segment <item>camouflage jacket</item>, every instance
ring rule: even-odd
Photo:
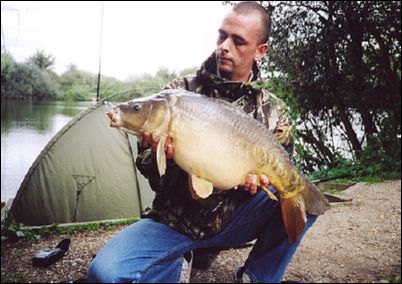
[[[169,160],[166,174],[160,179],[157,169],[155,154],[148,149],[142,149],[139,145],[139,155],[136,162],[137,166],[143,175],[148,178],[152,188],[156,193],[152,208],[147,208],[142,214],[142,218],[150,218],[165,224],[182,233],[194,239],[209,238],[223,230],[229,221],[236,208],[252,197],[249,192],[242,190],[214,191],[208,198],[193,200],[188,185],[188,176],[173,160]],[[166,89],[176,89],[181,88],[208,96],[220,98],[229,101],[263,123],[269,130],[274,132],[277,138],[288,152],[293,159],[294,146],[290,123],[285,114],[282,101],[266,90],[261,90],[253,87],[253,83],[258,83],[259,69],[254,65],[252,77],[249,83],[236,82],[220,78],[216,75],[216,61],[213,53],[203,64],[195,75],[180,77],[168,84]]]

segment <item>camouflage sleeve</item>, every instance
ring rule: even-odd
[[[266,100],[266,104],[269,104],[269,107],[264,108],[264,101],[263,104],[263,110],[267,109],[268,113],[267,115],[269,128],[274,134],[283,147],[288,152],[290,160],[294,163],[295,161],[295,156],[294,135],[292,123],[288,113],[286,104],[280,99],[273,94],[265,91],[265,99],[262,101]]]
[[[162,181],[159,174],[157,167],[156,158],[156,154],[152,152],[150,148],[143,148],[139,142],[137,146],[138,148],[138,155],[136,161],[136,165],[141,174],[145,176],[148,180],[152,189],[156,192],[160,191]]]
[[[165,86],[164,90],[169,89],[182,89],[189,90],[189,80],[188,76],[181,76],[171,81]]]

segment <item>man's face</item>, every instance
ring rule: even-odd
[[[243,15],[232,11],[224,19],[219,30],[219,34],[217,44],[216,55],[217,63],[219,70],[223,76],[231,80],[242,81],[247,81],[254,62],[260,60],[264,55],[268,47],[266,44],[260,44],[262,34],[261,27],[261,22],[258,16],[253,14],[249,15]]]

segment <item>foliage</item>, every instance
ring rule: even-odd
[[[119,101],[123,101],[132,99],[136,97],[141,97],[149,95],[158,92],[162,89],[172,80],[176,78],[176,73],[170,71],[164,67],[160,67],[155,76],[148,74],[143,74],[135,76],[131,76],[126,83],[126,90],[132,90],[129,92],[125,92],[124,94],[114,97],[113,100]]]
[[[21,272],[9,273],[10,272],[1,271],[1,283],[21,283],[28,282],[25,280],[26,276],[25,273]]]
[[[32,232],[25,231],[21,228],[22,224],[18,223],[16,223],[14,219],[11,224],[7,227],[9,228],[3,230],[3,227],[2,230],[1,239],[2,241],[9,240],[13,240],[21,238],[28,238],[31,240],[36,240],[40,239],[40,235],[32,233]]]
[[[16,63],[13,58],[9,53],[5,52],[6,53],[1,53],[1,93],[2,93],[6,91],[7,83],[8,82],[12,80],[12,76],[15,71],[16,67]]]
[[[57,95],[57,91],[56,86],[52,83],[51,76],[45,71],[39,69],[35,64],[22,64],[15,62],[13,58],[7,53],[2,53],[1,58],[1,97],[21,99],[30,98],[40,100],[46,98],[55,98]]]
[[[27,63],[30,64],[32,64],[36,66],[41,70],[47,70],[52,66],[53,66],[55,62],[55,58],[51,55],[50,54],[48,55],[42,50],[38,50],[35,54],[27,59]]]
[[[47,54],[43,51],[37,51],[34,55],[28,58],[25,63],[17,63],[9,53],[1,53],[1,98],[36,99],[88,101],[94,101],[96,98],[98,76],[94,74],[80,70],[75,65],[71,64],[65,72],[59,76],[50,70],[56,59],[51,55]],[[114,94],[121,93],[121,95],[113,97],[111,100],[115,100],[124,101],[154,93],[160,91],[170,81],[177,77],[177,74],[165,67],[160,67],[155,75],[145,74],[138,76],[133,76],[124,82],[111,77],[101,76],[100,81],[100,99],[108,97]],[[189,68],[179,72],[179,74],[187,74],[190,72],[194,72],[195,68]]]
[[[383,278],[388,281],[390,282],[388,283],[401,283],[401,275],[388,275]]]
[[[299,163],[304,169],[311,172],[328,167],[338,167],[340,157],[347,156],[363,167],[367,162],[376,164],[378,168],[361,169],[368,173],[385,170],[400,171],[400,137],[401,133],[400,120],[401,101],[400,97],[401,79],[400,46],[401,19],[400,2],[396,1],[357,2],[333,1],[287,1],[271,2],[261,1],[265,7],[274,5],[272,37],[269,54],[261,65],[264,73],[268,75],[270,89],[284,99],[290,109],[291,116],[297,128],[298,150],[302,157]]]
[[[96,94],[96,88],[95,90],[96,83],[96,79],[94,75],[87,72],[80,71],[75,65],[70,65],[67,71],[60,76],[60,90],[63,95],[64,99],[69,100],[74,100],[79,101],[90,100],[91,94]]]
[[[361,161],[341,158],[338,162],[338,165],[335,167],[324,167],[320,170],[313,172],[309,177],[309,179],[314,180],[318,180],[330,178],[336,178],[335,181],[342,182],[365,182],[374,183],[379,182],[390,179],[400,179],[401,175],[400,171],[396,171],[393,169],[387,169],[382,160],[369,162],[365,161]],[[366,151],[370,153],[370,150]]]
[[[47,226],[36,227],[36,228],[23,227],[21,223],[17,223],[14,219],[11,223],[7,228],[2,229],[2,241],[10,240],[11,241],[22,238],[27,238],[32,241],[47,237],[52,235],[63,234],[71,234],[75,232],[82,231],[90,231],[97,230],[101,228],[108,229],[115,226],[124,225],[128,225],[138,221],[138,218],[127,218],[129,219],[115,221],[113,220],[108,220],[97,222],[86,223],[82,224],[60,225],[55,224]]]

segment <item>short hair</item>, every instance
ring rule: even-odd
[[[262,31],[261,42],[259,43],[266,43],[268,40],[270,35],[271,27],[271,16],[267,9],[266,9],[261,5],[256,2],[248,1],[244,1],[246,2],[241,2],[235,5],[232,10],[240,14],[244,14],[257,13],[260,17],[262,24]]]

